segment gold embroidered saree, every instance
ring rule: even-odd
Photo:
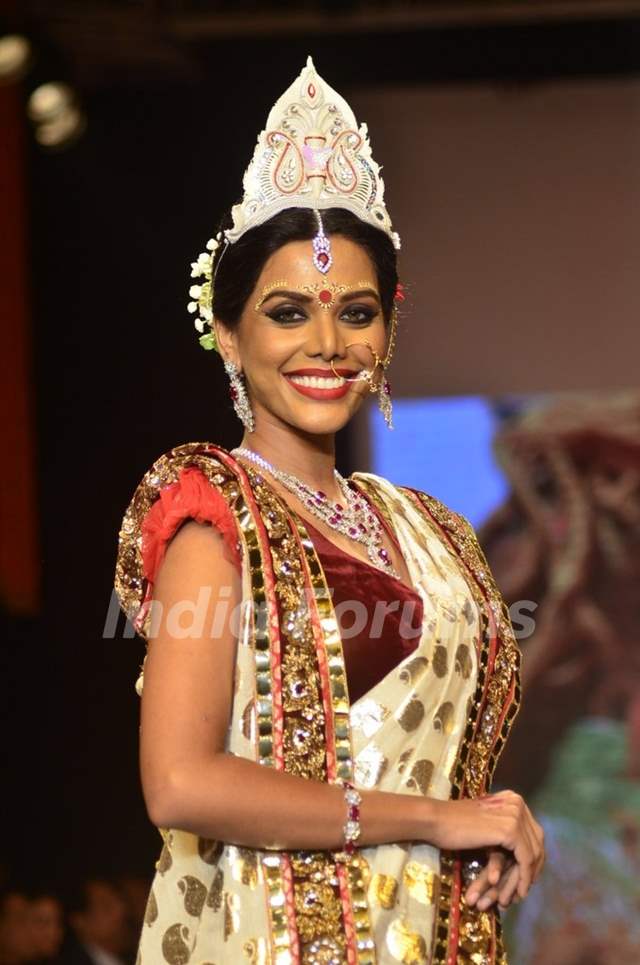
[[[148,636],[152,586],[144,579],[140,551],[142,522],[164,488],[186,467],[197,467],[233,511],[242,559],[242,617],[238,643],[234,697],[225,750],[264,765],[319,781],[349,780],[357,787],[449,799],[486,792],[519,705],[519,653],[508,613],[469,522],[424,492],[396,485],[372,473],[354,473],[351,478],[369,497],[395,534],[424,607],[419,647],[353,704],[349,700],[341,638],[322,566],[301,517],[283,502],[260,474],[244,468],[227,450],[209,443],[191,443],[172,450],[155,462],[134,493],[121,527],[115,586],[122,606],[141,636]],[[445,852],[423,842],[399,842],[361,849],[352,865],[337,864],[330,852],[281,852],[234,847],[177,829],[162,829],[163,845],[149,897],[137,958],[141,965],[220,965],[224,963],[331,965],[375,963],[496,965],[505,961],[498,910],[479,911],[464,904],[468,854]]]

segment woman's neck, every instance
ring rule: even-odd
[[[261,456],[277,469],[290,473],[309,485],[324,492],[329,498],[339,500],[341,495],[334,476],[335,460],[335,435],[302,436],[283,430],[266,434],[257,430],[251,433],[245,433],[239,447],[249,449]]]

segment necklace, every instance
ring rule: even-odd
[[[238,447],[230,451],[234,456],[242,455],[259,466],[281,482],[290,492],[294,493],[311,512],[332,528],[365,545],[372,564],[382,571],[390,574],[399,579],[399,575],[393,566],[387,550],[382,544],[383,537],[382,524],[363,498],[350,487],[347,480],[334,468],[334,477],[343,496],[343,502],[335,502],[329,499],[323,491],[314,489],[294,475],[278,469],[257,453],[245,447]]]

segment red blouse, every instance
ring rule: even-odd
[[[350,700],[354,702],[379,682],[417,647],[422,632],[423,604],[419,593],[409,589],[399,580],[336,546],[306,519],[305,524],[323,568],[341,633]],[[225,500],[211,485],[197,466],[182,470],[177,481],[164,488],[143,521],[141,550],[145,578],[153,583],[169,542],[181,524],[190,518],[215,525],[222,535],[232,560],[239,571],[241,567],[236,522]],[[372,506],[393,541],[398,543],[385,521]]]

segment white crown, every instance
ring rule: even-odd
[[[233,226],[223,233],[231,244],[249,229],[264,222],[283,209],[293,207],[324,209],[332,207],[344,208],[388,234],[397,250],[400,246],[399,235],[392,231],[390,218],[384,203],[384,184],[378,164],[372,158],[366,123],[358,126],[350,106],[317,73],[309,55],[306,66],[288,90],[280,97],[269,114],[265,130],[260,133],[253,157],[244,175],[242,201],[232,208]]]

